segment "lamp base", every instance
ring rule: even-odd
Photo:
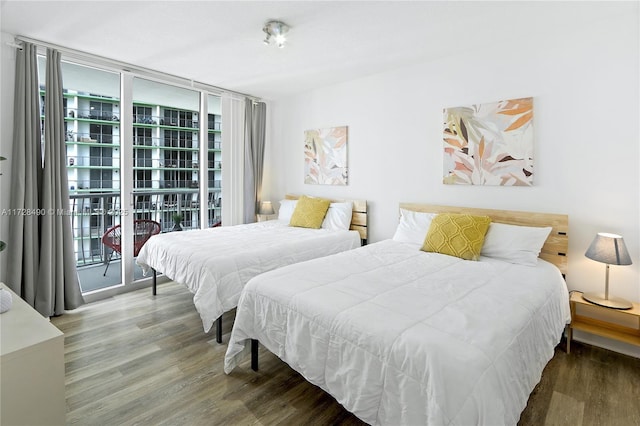
[[[608,299],[605,299],[605,295],[601,293],[583,293],[582,298],[594,304],[614,309],[624,310],[631,309],[633,306],[631,302],[624,299],[610,296]]]

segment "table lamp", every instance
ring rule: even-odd
[[[260,205],[259,213],[257,213],[261,216],[269,216],[275,214],[271,201],[262,201]]]
[[[583,298],[592,303],[610,308],[623,310],[632,308],[633,304],[625,299],[609,296],[609,269],[610,265],[631,265],[632,262],[623,239],[620,235],[608,233],[598,233],[584,255],[593,260],[606,264],[605,287],[605,293],[583,293]]]

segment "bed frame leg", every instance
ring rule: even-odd
[[[253,371],[258,371],[258,340],[254,339],[251,339],[251,367]]]
[[[157,293],[157,274],[156,270],[152,268],[153,273],[152,282],[152,294],[155,296]]]
[[[216,321],[216,339],[217,343],[222,343],[222,314]]]

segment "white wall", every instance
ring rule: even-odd
[[[270,144],[267,169],[273,170],[265,183],[265,199],[279,200],[287,192],[330,197],[367,199],[369,203],[369,234],[371,243],[391,237],[397,224],[398,202],[420,202],[568,214],[570,223],[569,273],[566,280],[570,289],[603,291],[605,265],[585,258],[584,253],[598,231],[622,234],[635,264],[611,268],[611,292],[618,296],[640,302],[640,270],[639,77],[639,13],[625,13],[612,20],[603,19],[583,25],[574,25],[573,30],[560,36],[550,33],[531,42],[514,37],[503,44],[373,75],[273,102]],[[535,170],[533,187],[485,187],[442,184],[442,108],[529,96],[534,97]],[[348,125],[349,185],[344,187],[303,184],[304,129]]]

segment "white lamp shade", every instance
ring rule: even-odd
[[[623,238],[619,235],[608,233],[598,233],[584,255],[593,260],[612,265],[631,265],[632,261],[625,244]]]
[[[260,207],[259,214],[262,215],[271,215],[275,214],[272,204],[270,201],[265,201],[261,202]]]

